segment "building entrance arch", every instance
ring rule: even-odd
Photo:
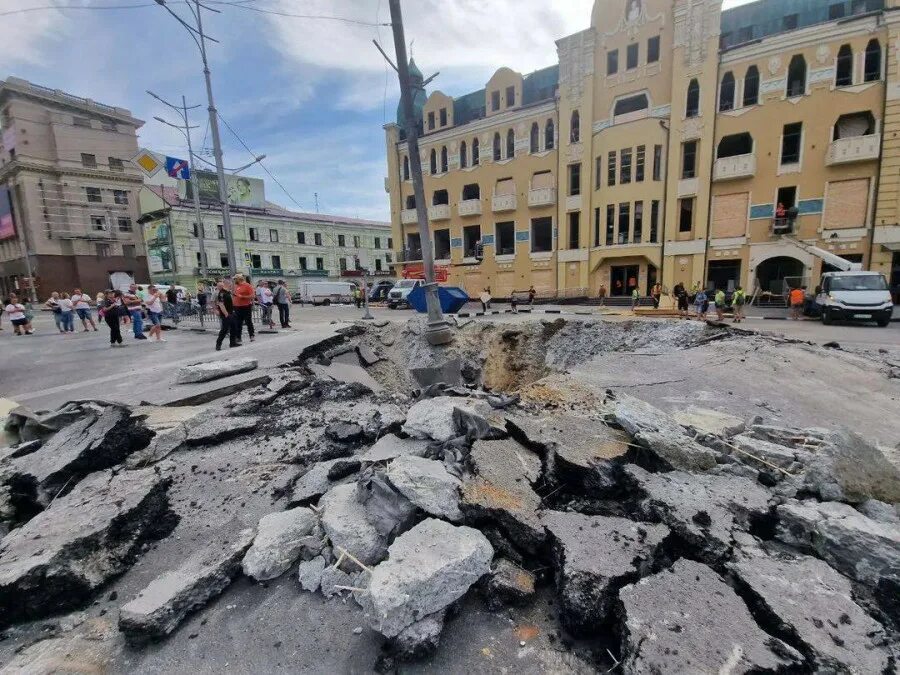
[[[784,292],[784,279],[789,278],[804,278],[806,269],[803,261],[789,256],[775,256],[760,262],[756,267],[756,276],[758,287],[761,291],[779,295]]]

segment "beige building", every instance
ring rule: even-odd
[[[129,161],[138,151],[136,132],[144,123],[125,110],[11,77],[0,83],[0,127],[3,133],[0,148],[0,188],[9,189],[12,216],[0,230],[0,293],[28,293],[26,251],[31,267],[38,296],[44,300],[53,290],[70,291],[76,286],[94,292],[122,284],[129,276],[139,281],[147,281],[146,258],[138,218],[138,192],[142,183],[141,173]]]
[[[416,69],[415,97],[423,135],[420,144],[436,263],[446,269],[449,282],[475,292],[489,286],[497,298],[533,286],[547,294],[596,295],[602,286],[612,295],[646,294],[657,280],[670,290],[677,282],[781,294],[786,280],[814,285],[827,266],[813,246],[885,273],[895,287],[900,281],[900,66],[900,13],[897,0],[762,0],[722,12],[720,0],[596,0],[588,29],[557,41],[558,65],[524,76],[501,67],[482,90],[453,99],[441,92],[425,93]],[[400,265],[415,273],[420,252],[405,140],[397,123],[386,129],[391,214]]]

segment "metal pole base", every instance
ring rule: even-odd
[[[453,338],[453,333],[450,324],[444,319],[434,322],[429,322],[426,327],[424,334],[428,342],[433,346],[445,345],[451,342]]]
[[[368,307],[366,307],[364,315],[360,318],[363,320],[374,320],[374,316],[369,312]]]

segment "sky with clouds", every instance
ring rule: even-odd
[[[228,4],[218,4],[219,14],[204,12],[204,28],[220,43],[208,45],[217,108],[255,154],[267,154],[266,165],[290,193],[286,194],[256,166],[245,173],[266,179],[267,199],[291,208],[312,211],[317,192],[320,211],[356,217],[388,220],[389,208],[382,181],[386,172],[383,124],[394,119],[399,93],[396,77],[371,43],[374,38],[393,56],[390,27],[271,15]],[[0,0],[0,77],[15,76],[126,109],[147,122],[139,132],[140,145],[174,155],[186,156],[184,140],[179,134],[152,119],[156,116],[172,119],[172,112],[145,94],[147,88],[172,101],[186,95],[189,103],[204,103],[194,114],[195,146],[211,147],[205,109],[205,91],[197,48],[184,29],[160,7],[147,0]],[[556,62],[555,39],[588,27],[593,0],[406,0],[403,19],[415,59],[426,75],[441,71],[433,86],[453,96],[481,88],[496,68],[504,64],[524,74]],[[294,14],[338,16],[371,25],[389,22],[388,0],[237,0],[247,6]],[[221,127],[226,166],[240,166],[253,159],[225,126]],[[4,12],[50,6],[90,5],[96,9],[41,9],[2,16]],[[167,0],[172,8],[186,18],[190,16],[182,0]],[[109,5],[150,5],[126,9],[97,9]],[[725,0],[727,8],[750,0]]]

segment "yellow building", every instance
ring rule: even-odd
[[[671,289],[677,282],[781,294],[786,279],[814,286],[826,266],[816,248],[886,273],[894,287],[900,282],[900,59],[900,0],[763,0],[722,12],[720,0],[595,0],[590,28],[557,41],[558,64],[525,76],[501,67],[481,91],[454,98],[436,90],[427,96],[414,63],[414,96],[421,133],[420,148],[436,263],[447,272],[448,282],[475,294],[488,286],[496,298],[533,285],[540,293],[568,296],[596,295],[603,286],[610,295],[646,294],[656,281]],[[421,256],[406,145],[399,123],[386,125],[391,213],[399,270],[413,271]]]

